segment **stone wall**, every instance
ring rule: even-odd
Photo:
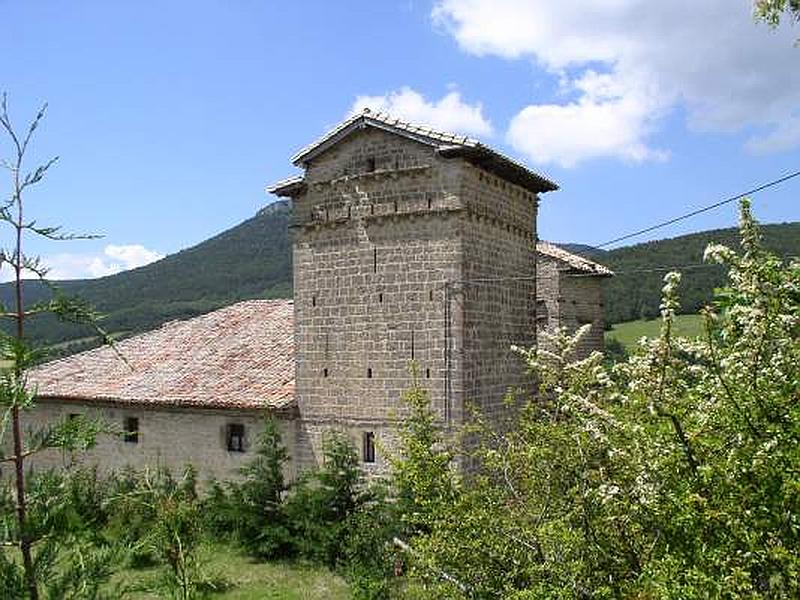
[[[591,329],[578,346],[576,357],[581,358],[588,356],[592,351],[604,351],[604,285],[605,277],[573,272],[563,262],[551,257],[539,254],[538,259],[537,284],[539,289],[538,296],[538,310],[537,329],[553,331],[558,327],[565,327],[571,334],[584,324],[591,324]]]
[[[464,283],[462,287],[463,313],[463,402],[478,404],[486,416],[499,417],[504,410],[503,401],[509,390],[515,388],[531,391],[523,362],[511,349],[512,345],[529,347],[536,343],[535,311],[536,307],[535,251],[537,197],[526,190],[472,166],[464,165],[461,181],[461,196],[469,211],[464,228]]]
[[[28,463],[36,468],[58,468],[75,461],[85,465],[96,465],[105,473],[129,466],[139,469],[148,466],[163,465],[176,475],[189,463],[197,469],[199,482],[239,478],[239,469],[247,462],[253,459],[257,437],[263,429],[263,417],[258,411],[208,410],[196,408],[175,409],[142,407],[127,407],[67,401],[39,400],[34,411],[23,413],[23,427],[38,429],[78,414],[88,418],[97,418],[121,431],[126,417],[138,418],[139,433],[137,443],[126,442],[118,435],[100,435],[96,448],[72,455],[53,449],[44,451],[31,458]],[[226,432],[228,424],[242,424],[245,428],[245,452],[230,452],[227,448]],[[290,453],[294,453],[298,433],[296,418],[286,415],[279,419],[284,444]],[[294,476],[293,466],[288,464],[286,474],[290,479]]]
[[[592,324],[589,332],[582,340],[577,350],[578,357],[586,357],[593,351],[604,351],[604,302],[603,285],[605,278],[578,274],[564,276],[561,285],[562,296],[561,320],[564,326],[573,331],[585,324]]]

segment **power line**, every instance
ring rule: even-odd
[[[796,177],[800,176],[800,170],[798,170],[752,189],[712,204],[690,212],[631,233],[616,238],[595,246],[597,248],[602,248],[661,228],[692,217],[746,197],[782,183]]]
[[[701,264],[693,264],[666,266],[660,266],[636,269],[628,269],[620,271],[613,270],[614,276],[647,273],[655,273],[671,271],[680,271],[696,269],[713,268],[721,269],[723,265],[708,263]],[[569,277],[596,277],[597,273],[581,273],[579,274],[570,274]]]

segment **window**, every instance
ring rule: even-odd
[[[138,444],[139,428],[139,419],[135,417],[125,417],[123,424],[123,441],[127,443]]]
[[[544,300],[538,299],[536,305],[536,317],[537,323],[541,326],[546,326],[547,322],[549,318],[549,312],[547,304]]]
[[[375,171],[376,167],[376,161],[374,157],[369,157],[366,161],[366,172],[371,172]]]
[[[328,372],[328,368],[326,367],[327,368],[323,368],[323,377],[326,378],[327,378],[329,374]]]
[[[243,424],[228,424],[227,429],[227,450],[230,452],[245,452],[245,428]]]
[[[375,463],[375,438],[373,432],[364,432],[362,440],[362,457],[364,463]]]
[[[367,370],[367,378],[372,378],[373,374],[373,372],[371,367],[370,366]]]
[[[76,413],[72,413],[68,414],[68,421],[73,421],[79,418],[80,416],[80,414]]]

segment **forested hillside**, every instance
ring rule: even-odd
[[[65,293],[79,296],[94,305],[99,312],[107,315],[102,324],[108,332],[136,332],[151,329],[166,321],[198,315],[242,299],[257,297],[291,297],[291,249],[288,232],[290,208],[286,202],[277,202],[263,209],[254,217],[206,241],[146,266],[99,279],[64,281],[57,284]],[[30,336],[39,343],[56,344],[85,338],[90,331],[43,318],[30,320],[27,326]],[[48,296],[49,290],[36,281],[27,281],[25,287],[26,302],[31,303]],[[5,305],[11,302],[11,284],[2,284],[0,288],[0,299]],[[81,349],[92,342],[87,340],[72,347],[61,347],[62,351]]]
[[[588,251],[595,259],[613,269],[617,275],[606,284],[606,315],[608,323],[616,323],[657,316],[666,267],[676,267],[683,273],[679,291],[681,302],[681,312],[692,313],[709,301],[715,288],[724,284],[724,269],[703,263],[703,253],[708,244],[714,242],[738,248],[739,234],[736,228],[706,231],[674,238],[633,245],[606,252],[598,251]],[[781,256],[800,256],[800,223],[763,225],[762,231],[765,247]]]

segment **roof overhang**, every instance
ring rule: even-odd
[[[534,193],[542,193],[559,190],[559,186],[550,180],[534,172],[506,156],[482,144],[477,144],[473,146],[459,145],[442,146],[437,149],[438,154],[446,158],[462,158],[479,167],[500,177],[505,180],[520,186]]]
[[[367,128],[373,128],[385,131],[431,147],[443,158],[461,158],[505,180],[520,186],[535,194],[558,190],[558,185],[507,156],[469,137],[435,130],[429,127],[408,123],[381,113],[374,113],[365,108],[365,111],[352,116],[324,135],[292,156],[291,161],[295,166],[306,168],[309,162],[350,135]],[[305,189],[300,187],[302,178],[294,178],[278,183],[267,190],[280,196],[295,196]]]
[[[266,191],[271,194],[281,197],[295,198],[303,193],[307,187],[302,176],[294,176],[280,181],[266,188]]]

